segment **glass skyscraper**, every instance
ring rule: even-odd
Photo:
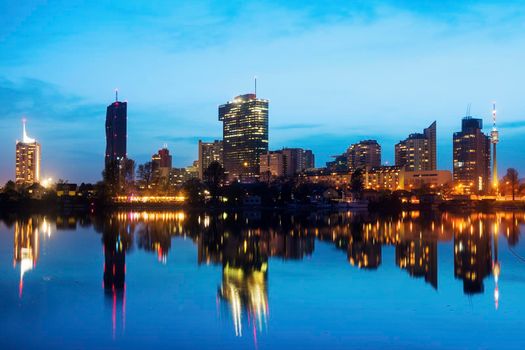
[[[121,102],[117,100],[107,107],[106,120],[106,142],[105,163],[107,168],[109,164],[116,164],[118,163],[127,157],[127,102]]]
[[[223,122],[223,158],[224,166],[230,180],[237,179],[241,181],[252,181],[259,177],[260,167],[260,155],[268,153],[268,110],[269,100],[258,99],[255,94],[246,94],[238,96],[232,101],[220,106],[218,110],[219,116],[219,120]]]

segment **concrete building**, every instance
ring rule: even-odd
[[[198,147],[198,167],[199,179],[203,179],[205,171],[211,163],[216,161],[223,165],[223,141],[217,140],[210,142],[204,142],[201,140],[199,140]]]
[[[22,140],[16,142],[16,155],[15,176],[15,180],[18,185],[31,185],[35,183],[39,183],[41,174],[40,170],[41,166],[41,146],[35,139],[28,137],[26,130],[26,122],[24,118],[23,123],[23,133]]]
[[[381,164],[381,147],[376,140],[364,140],[357,143],[351,145],[346,152],[348,168],[350,171],[354,171],[360,168],[365,169],[369,169],[375,167],[379,167]]]
[[[436,148],[437,144],[436,139],[436,122],[434,121],[429,127],[423,130],[423,133],[416,133],[410,134],[408,138],[395,145],[395,165],[404,167],[406,171],[418,171],[435,170],[437,166],[437,153]]]

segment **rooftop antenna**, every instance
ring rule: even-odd
[[[254,77],[255,92],[255,96],[257,96],[257,76]]]
[[[118,90],[116,87],[115,92],[115,101],[118,102]]]
[[[470,113],[471,109],[471,103],[468,103],[466,113],[466,117],[472,116],[471,115],[471,111]]]

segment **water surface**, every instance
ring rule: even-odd
[[[226,349],[353,348],[522,348],[524,343],[525,316],[525,246],[520,236],[525,224],[525,213],[459,214],[410,212],[392,218],[348,212],[299,214],[248,212],[211,214],[179,212],[126,212],[102,217],[46,216],[8,217],[0,225],[0,348],[136,348],[157,347]]]

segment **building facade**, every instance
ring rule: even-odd
[[[219,120],[223,122],[223,156],[224,166],[230,180],[237,179],[244,181],[252,181],[259,177],[260,167],[260,155],[268,153],[268,112],[269,100],[258,99],[255,94],[246,94],[238,96],[232,101],[220,106],[218,110]]]
[[[260,161],[260,173],[261,177],[267,180],[278,177],[282,177],[286,175],[287,166],[285,154],[281,151],[271,151],[261,156]]]
[[[157,153],[152,156],[152,176],[154,184],[157,185],[163,183],[168,183],[170,178],[170,172],[172,168],[172,158],[166,145],[164,147],[157,152]]]
[[[490,138],[482,132],[483,124],[482,119],[466,117],[462,121],[462,130],[453,134],[453,177],[457,192],[464,193],[487,193],[490,189],[490,168],[491,164],[490,143]]]
[[[201,140],[199,140],[198,147],[198,165],[199,179],[203,180],[204,173],[208,167],[212,162],[218,162],[222,165],[224,165],[223,160],[223,141],[217,140],[213,142],[204,142]]]
[[[34,139],[30,138],[27,134],[25,120],[23,120],[23,135],[22,140],[16,142],[16,153],[15,180],[17,185],[30,185],[40,182],[41,152],[41,145]]]
[[[119,162],[127,157],[127,102],[120,102],[118,99],[107,107],[106,118],[106,150],[105,154],[106,166],[110,163]]]
[[[435,170],[437,165],[437,154],[436,148],[437,144],[436,139],[436,122],[434,121],[428,128],[424,129],[423,133],[418,133],[410,134],[408,138],[395,145],[395,165],[398,166],[404,167],[406,171],[422,171]]]
[[[360,168],[365,169],[369,169],[375,167],[379,167],[381,164],[381,147],[376,140],[364,140],[357,143],[351,145],[346,152],[348,168],[350,171],[354,171]]]

